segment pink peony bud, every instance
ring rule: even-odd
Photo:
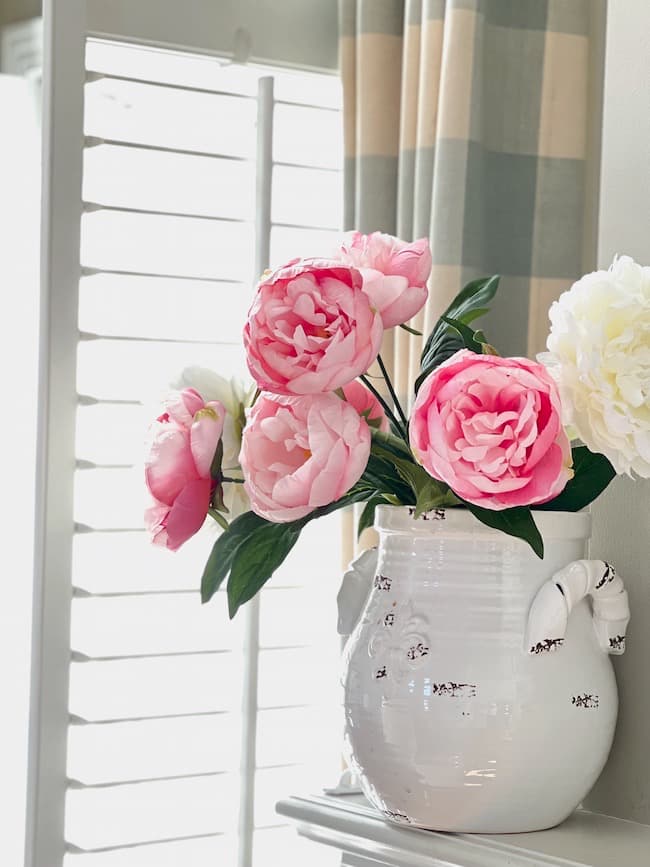
[[[421,310],[429,296],[426,283],[430,274],[432,262],[428,241],[421,239],[410,244],[389,235],[376,232],[369,235],[354,232],[342,246],[338,258],[347,265],[359,268],[363,278],[363,289],[369,296],[375,308],[379,310],[385,328],[405,323]]]
[[[164,405],[164,411],[151,426],[145,462],[145,480],[151,501],[145,512],[145,523],[154,543],[175,550],[200,529],[208,511],[212,487],[210,469],[223,429],[226,412],[220,401],[205,402],[193,388],[170,394]]]

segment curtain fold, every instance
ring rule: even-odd
[[[529,320],[583,271],[583,237],[585,229],[587,138],[590,106],[590,36],[595,5],[583,0],[361,0],[341,0],[340,53],[344,95],[346,226],[364,231],[383,230],[408,239],[428,236],[433,256],[430,302],[420,318],[428,328],[463,282],[486,273],[502,273],[501,312],[489,323],[507,352],[526,352]],[[404,334],[397,335],[395,354],[403,363]]]
[[[428,236],[433,257],[429,302],[411,324],[426,334],[454,295],[471,279],[498,272],[502,277],[496,304],[481,323],[490,341],[505,354],[527,354],[542,350],[547,328],[546,312],[551,301],[595,263],[584,260],[584,239],[596,214],[588,212],[594,194],[588,189],[587,168],[591,114],[600,110],[598,89],[590,86],[593,62],[589,44],[602,17],[602,2],[586,0],[340,0],[340,60],[344,101],[346,228],[393,233],[407,240]],[[409,404],[423,341],[395,328],[387,333],[381,353],[393,375],[398,395]]]

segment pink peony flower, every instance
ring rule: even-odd
[[[294,395],[323,393],[345,385],[367,370],[379,352],[383,331],[381,317],[371,307],[369,299],[361,290],[362,279],[358,271],[331,260],[296,260],[261,280],[249,313],[243,336],[249,370],[261,389],[284,395]]]
[[[294,398],[286,398],[263,394],[256,401],[244,430],[240,461],[245,477],[245,487],[254,512],[272,522],[284,522],[302,518],[316,508],[333,502],[341,497],[358,481],[365,469],[370,451],[370,432],[367,424],[354,407],[333,394],[311,395]]]
[[[570,443],[561,423],[561,405],[556,385],[544,367],[525,358],[503,358],[460,350],[427,377],[419,390],[412,412],[410,424],[410,442],[416,458],[434,478],[446,482],[458,496],[473,504],[495,510],[547,502],[559,494],[572,476]]]
[[[383,408],[380,403],[370,390],[360,382],[356,380],[342,387],[346,401],[352,405],[360,415],[364,416],[370,426],[385,432],[389,430],[389,423]]]
[[[164,405],[165,410],[152,425],[145,461],[145,481],[152,500],[145,512],[145,523],[154,543],[175,550],[200,529],[208,511],[212,486],[210,467],[222,434],[226,412],[222,403],[218,401],[205,402],[196,390],[187,388],[169,395]]]
[[[355,231],[350,236],[348,242],[342,245],[339,257],[345,264],[359,268],[363,278],[363,289],[379,311],[385,328],[395,326],[407,322],[425,305],[428,295],[426,283],[430,274],[432,262],[428,241],[424,238],[409,244],[385,233],[375,232],[367,236]]]

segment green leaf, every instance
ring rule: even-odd
[[[447,323],[460,337],[464,347],[475,353],[482,354],[482,343],[477,339],[476,335],[482,335],[482,332],[476,332],[467,325],[459,320],[446,317],[441,317],[443,321]]]
[[[484,305],[492,301],[498,288],[500,278],[499,274],[489,277],[477,279],[468,283],[454,299],[441,316],[456,319],[468,324],[489,310]],[[439,320],[431,333],[423,349],[422,358],[430,350],[437,337],[437,332],[441,324]],[[468,313],[471,318],[466,318]]]
[[[371,434],[373,446],[378,446],[393,455],[400,457],[404,457],[412,459],[412,453],[402,438],[390,433],[378,430],[372,430]]]
[[[369,493],[373,492],[394,494],[402,504],[409,505],[415,503],[415,497],[408,483],[405,484],[401,477],[395,471],[395,459],[391,454],[385,453],[385,457],[371,451],[366,468],[360,480],[360,484],[364,486]]]
[[[393,463],[399,475],[411,488],[413,492],[417,497],[419,490],[430,482],[435,482],[423,467],[412,461],[408,461],[401,458],[393,458]]]
[[[535,507],[541,510],[566,511],[576,512],[587,506],[603,492],[617,474],[608,459],[602,455],[592,453],[585,445],[572,448],[574,476],[559,495],[551,501]]]
[[[430,478],[430,483],[422,487],[417,494],[415,516],[417,518],[423,513],[434,509],[458,506],[460,502],[456,495],[445,486]]]
[[[409,462],[398,458],[394,458],[395,467],[400,476],[409,484],[415,495],[415,518],[419,517],[422,513],[431,509],[458,504],[458,500],[445,484],[435,479],[421,466],[413,462]]]
[[[485,509],[464,501],[465,506],[485,525],[527,542],[538,557],[543,560],[544,554],[543,540],[535,522],[529,507],[518,507],[502,510],[495,510]]]
[[[374,524],[375,511],[377,506],[388,502],[383,495],[379,494],[370,498],[367,502],[359,518],[357,534],[357,538],[359,538],[365,530],[371,528]]]
[[[433,370],[464,346],[459,333],[450,327],[445,318],[467,325],[487,312],[486,304],[492,300],[497,290],[500,278],[496,275],[470,282],[455,298],[433,328],[425,344],[421,358],[421,372],[415,383],[416,394],[423,381]]]
[[[239,516],[231,523],[226,531],[219,536],[212,549],[202,575],[201,584],[201,598],[202,604],[208,602],[219,588],[229,571],[238,546],[258,527],[267,523],[264,519],[249,511]]]
[[[301,522],[279,523],[268,522],[252,532],[246,542],[238,547],[234,554],[227,587],[229,615],[232,620],[240,606],[251,599],[261,588],[281,564],[298,540],[302,527]]]
[[[252,597],[281,564],[295,543],[305,525],[311,521],[357,502],[367,500],[372,494],[373,488],[358,483],[337,501],[316,509],[303,518],[295,521],[283,523],[272,523],[250,511],[235,519],[215,543],[204,570],[201,583],[201,598],[203,603],[209,601],[229,574],[228,588],[231,617],[243,603]],[[262,551],[263,562],[256,574],[251,573],[250,560],[258,561],[257,551]],[[273,539],[278,543],[271,554],[267,551],[273,544]]]
[[[411,496],[407,499],[402,495],[401,503],[407,505],[416,504],[416,518],[423,512],[433,508],[439,508],[445,506],[458,505],[459,501],[447,485],[433,478],[422,466],[415,462],[410,451],[405,457],[403,451],[396,449],[390,450],[394,443],[377,438],[373,438],[373,456],[380,461],[385,473],[394,479],[396,470],[398,475],[409,487]]]

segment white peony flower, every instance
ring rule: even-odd
[[[196,366],[184,368],[179,378],[171,386],[176,389],[193,388],[202,396],[205,401],[220,400],[226,408],[227,412],[222,438],[224,452],[222,463],[223,474],[228,477],[242,479],[243,475],[239,462],[239,455],[245,418],[244,411],[251,403],[255,390],[255,385],[246,386],[241,380],[235,378],[228,380],[209,369]],[[231,484],[225,483],[223,487],[224,502],[229,511],[228,519],[232,520],[244,512],[250,510],[250,502],[242,484]]]
[[[559,385],[563,409],[563,420],[592,451],[606,456],[619,474],[633,472],[644,478],[650,478],[650,267],[642,267],[626,256],[615,259],[609,270],[591,273],[581,278],[550,307],[551,330],[547,342],[548,351],[537,358],[547,366]]]

